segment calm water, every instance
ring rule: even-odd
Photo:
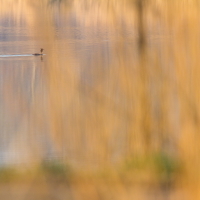
[[[135,27],[134,12],[130,6],[116,3],[111,5],[83,3],[76,1],[71,1],[72,3],[45,0],[41,3],[34,3],[28,0],[24,1],[1,1],[0,20],[0,139],[0,164],[4,165],[39,162],[45,159],[59,158],[75,165],[86,165],[90,163],[99,163],[103,160],[109,159],[114,163],[119,161],[127,152],[126,144],[128,140],[127,135],[131,121],[129,117],[129,109],[136,106],[131,103],[132,99],[126,96],[127,89],[123,90],[123,78],[119,81],[120,72],[119,71],[121,65],[129,66],[133,74],[137,73],[136,45],[137,32]],[[151,46],[152,42],[155,50],[159,51],[159,36],[160,28],[156,34],[149,28]],[[30,54],[39,52],[40,48],[44,48],[45,56],[33,56]],[[109,137],[109,142],[105,144],[105,139]],[[126,88],[134,87],[133,83]]]

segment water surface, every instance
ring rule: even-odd
[[[66,3],[69,1],[49,1],[45,0],[40,3],[29,1],[13,1],[1,0],[2,8],[0,12],[0,134],[0,165],[40,162],[45,159],[60,159],[66,161],[75,166],[96,165],[105,162],[117,163],[130,152],[131,147],[127,146],[132,128],[132,123],[135,117],[132,111],[137,109],[138,102],[137,97],[137,88],[138,70],[137,66],[138,62],[137,43],[138,34],[136,25],[135,10],[132,4],[113,2],[109,5],[102,3],[81,3],[77,1],[70,1],[73,3]],[[162,28],[154,29],[148,29],[148,42],[153,51],[159,52]],[[45,56],[32,56],[33,53],[39,53],[40,48],[44,48]],[[8,3],[11,2],[11,10]]]

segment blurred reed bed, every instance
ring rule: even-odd
[[[200,184],[199,161],[198,155],[199,151],[199,72],[199,6],[198,1],[125,0],[119,1],[110,0],[60,1],[46,1],[34,2],[26,0],[24,4],[30,12],[35,13],[35,17],[27,19],[34,36],[42,41],[48,56],[47,60],[41,69],[45,87],[45,103],[41,100],[41,96],[33,93],[34,100],[30,109],[23,109],[29,117],[29,132],[34,134],[36,129],[47,133],[51,144],[53,153],[58,161],[45,163],[45,153],[39,148],[37,143],[31,145],[33,166],[38,166],[29,175],[30,181],[28,193],[34,193],[40,189],[37,198],[53,196],[62,199],[132,199],[180,199],[199,198],[198,188]],[[97,31],[99,27],[107,30],[107,38],[110,42],[106,53],[96,48],[93,57],[87,64],[93,67],[83,68],[70,48],[56,40],[53,18],[56,13],[54,7],[60,5],[59,15],[64,18],[69,18],[71,13],[76,11],[74,15],[85,33],[86,37],[84,42],[97,42],[96,37],[87,37],[86,26]],[[68,35],[72,34],[70,29],[63,29]],[[126,34],[133,26],[133,35]],[[18,103],[23,105],[23,95]],[[105,65],[106,55],[109,62]],[[50,49],[57,49],[53,53]]]

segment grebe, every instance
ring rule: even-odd
[[[36,53],[31,55],[37,56],[42,55],[44,55],[42,53],[44,49],[42,47],[40,50],[41,53]]]

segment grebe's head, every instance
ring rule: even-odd
[[[42,47],[40,51],[42,52],[40,53],[42,53],[44,49]]]

